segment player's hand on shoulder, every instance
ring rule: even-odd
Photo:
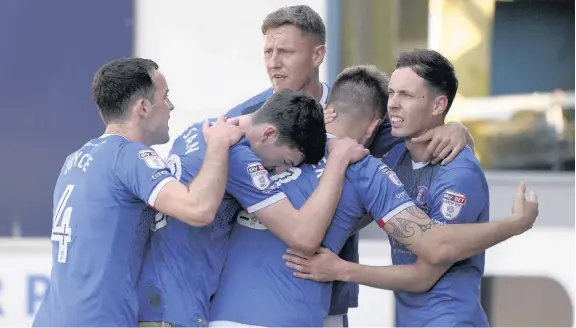
[[[331,157],[336,156],[346,162],[350,164],[354,163],[359,161],[369,154],[369,150],[359,144],[356,140],[346,137],[344,138],[337,138],[331,139],[328,143],[328,151]]]
[[[538,200],[536,193],[530,189],[527,193],[525,182],[521,181],[518,185],[516,192],[512,209],[513,216],[518,223],[518,227],[519,229],[518,234],[524,233],[532,228],[539,213]]]
[[[205,139],[207,144],[209,144],[212,142],[218,142],[230,147],[237,143],[244,134],[244,132],[238,126],[238,120],[227,120],[225,117],[221,116],[211,126],[208,121],[204,122],[203,135]]]

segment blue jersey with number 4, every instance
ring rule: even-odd
[[[159,214],[152,233],[150,249],[147,253],[138,287],[140,302],[139,321],[165,322],[182,326],[201,326],[207,324],[211,296],[215,293],[226,254],[228,241],[233,219],[242,207],[250,213],[266,207],[287,197],[279,188],[273,188],[268,172],[251,149],[247,139],[243,138],[231,148],[229,158],[229,171],[225,196],[212,223],[204,227],[192,227],[176,219]],[[184,184],[189,184],[199,172],[206,153],[206,144],[202,134],[202,124],[195,124],[186,129],[183,134],[175,140],[168,159],[168,166],[174,175]]]
[[[332,283],[319,283],[294,277],[292,269],[286,267],[282,257],[288,246],[249,213],[240,213],[231,235],[229,251],[218,291],[214,298],[211,311],[211,321],[229,321],[258,326],[322,326],[324,319],[329,312],[332,289]],[[349,167],[342,195],[334,217],[323,241],[323,245],[338,253],[366,209],[380,218],[390,218],[405,208],[413,205],[403,188],[388,178],[379,168],[386,165],[374,158],[369,156],[358,163]],[[278,182],[294,206],[298,209],[302,207],[318,185],[325,163],[325,159],[317,165],[300,165],[272,178]],[[376,203],[370,195],[374,191],[383,199]]]
[[[153,206],[162,187],[174,178],[163,161],[154,150],[139,143],[130,141],[119,135],[105,135],[87,143],[67,158],[58,178],[54,193],[54,213],[52,234],[53,260],[50,283],[34,321],[34,326],[137,326],[138,303],[135,287],[140,270],[154,212],[149,206]]]

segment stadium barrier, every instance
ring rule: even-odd
[[[560,285],[569,296],[569,300],[573,305],[574,281],[574,232],[568,229],[550,228],[537,228],[533,230],[495,247],[486,253],[486,276],[545,277],[551,279]],[[2,239],[0,243],[0,256],[3,260],[3,264],[0,268],[0,327],[30,326],[34,314],[42,298],[48,282],[51,263],[50,259],[51,255],[50,243],[48,239]],[[360,293],[359,308],[351,310],[350,321],[355,326],[393,326],[394,314],[393,297],[391,292],[361,286]],[[388,241],[383,240],[362,240],[360,244],[361,263],[373,265],[386,265],[391,263]],[[546,310],[542,310],[541,316],[547,316]],[[554,302],[553,300],[542,299],[546,302]]]

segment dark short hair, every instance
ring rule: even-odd
[[[356,65],[344,69],[337,77],[333,85],[327,101],[327,105],[333,108],[340,115],[344,115],[353,118],[368,117],[372,118],[376,117],[383,118],[386,111],[388,96],[387,92],[389,80],[388,76],[373,65]]]
[[[96,73],[94,77],[92,89],[93,93],[93,98],[98,107],[103,120],[106,123],[117,120],[122,119],[128,111],[128,107],[137,99],[143,97],[153,102],[155,89],[152,79],[154,72],[158,69],[158,65],[152,60],[140,58],[122,58],[111,61],[100,68]]]
[[[303,35],[312,35],[317,38],[320,44],[324,45],[326,42],[326,29],[322,19],[318,13],[308,6],[304,5],[296,5],[281,8],[271,13],[266,16],[261,27],[262,32],[264,35],[269,28],[276,28],[285,25],[292,25],[297,27],[302,31]]]
[[[324,156],[327,139],[322,106],[312,97],[303,92],[285,89],[273,94],[253,116],[253,124],[268,123],[273,125],[278,129],[279,137],[279,144],[285,145],[292,149],[296,149],[304,155],[303,163],[312,164],[318,164]]]
[[[429,86],[436,91],[445,95],[448,100],[445,113],[447,113],[451,106],[455,97],[458,87],[458,80],[456,76],[454,68],[451,62],[437,51],[426,49],[415,49],[412,51],[402,52],[397,61],[396,69],[409,67],[419,76],[428,82]]]

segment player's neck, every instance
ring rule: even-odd
[[[105,131],[105,134],[110,134],[123,136],[130,141],[135,142],[139,142],[145,145],[149,146],[141,135],[134,129],[130,129],[129,124],[121,123],[115,123],[111,124],[108,124]]]
[[[427,130],[415,134],[410,137],[406,137],[405,140],[406,147],[410,153],[411,157],[414,162],[419,162],[426,163],[429,159],[423,156],[427,147],[430,142],[423,142],[415,143],[410,140],[413,138],[419,137],[428,131],[438,126],[443,125],[443,121],[436,124],[430,125]]]
[[[427,146],[428,146],[428,142],[424,143],[415,143],[410,141],[412,137],[407,137],[409,138],[405,138],[406,147],[410,153],[411,158],[412,157],[413,162],[422,162],[424,163],[428,161],[428,159],[423,158],[424,153]]]
[[[248,114],[250,115],[243,115],[239,117],[238,121],[238,125],[240,129],[244,131],[248,131],[252,124],[252,115]]]
[[[361,128],[356,128],[353,126],[337,120],[333,122],[326,125],[326,132],[337,137],[342,138],[346,137],[351,138],[355,140],[359,143],[361,143],[366,131],[367,130],[362,131],[361,126],[355,126]]]
[[[314,79],[313,79],[303,87],[302,91],[313,97],[318,101],[322,100],[323,94],[323,86],[322,84],[316,76]]]

